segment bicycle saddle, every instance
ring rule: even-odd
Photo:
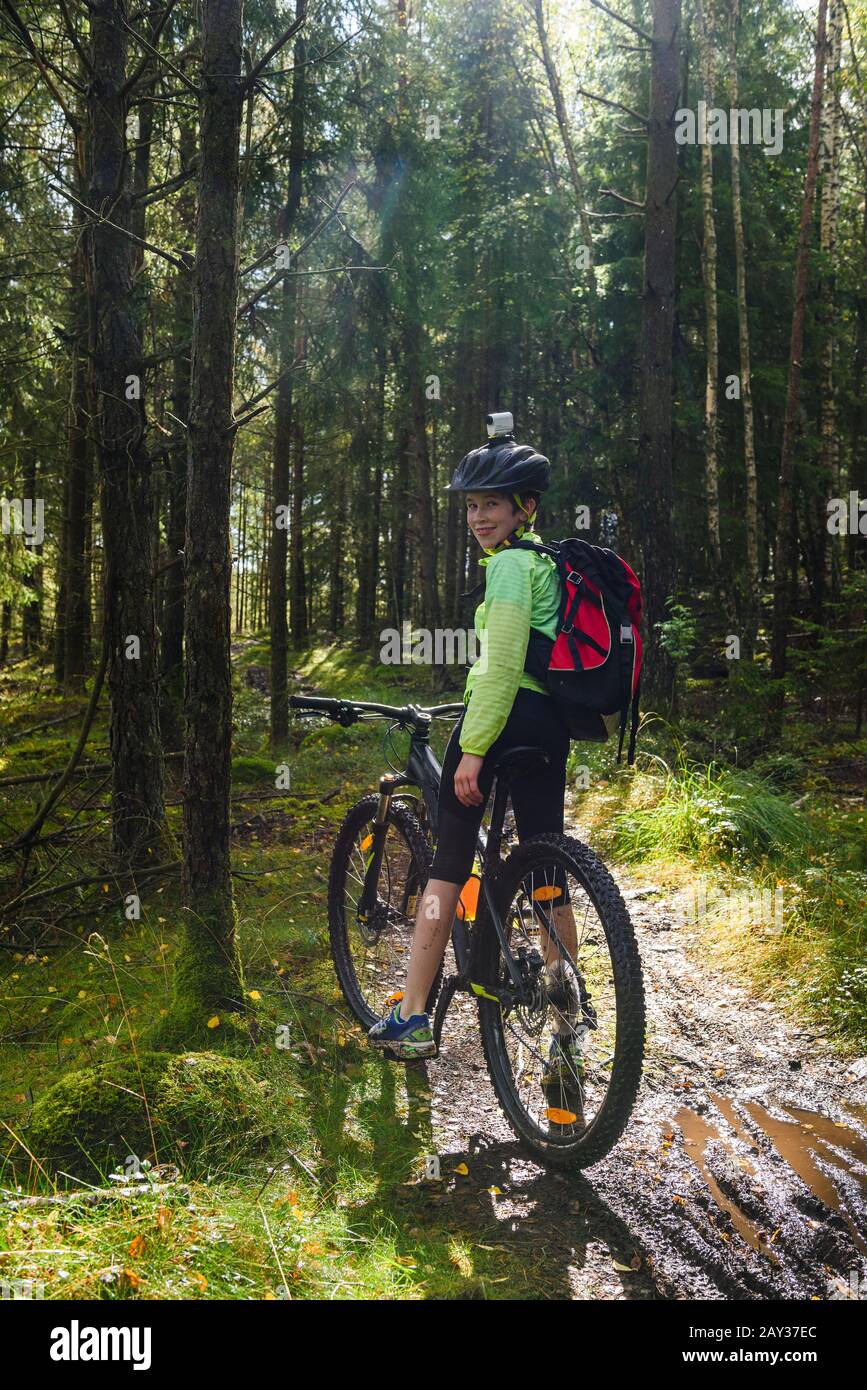
[[[504,751],[494,762],[494,771],[498,779],[505,781],[548,765],[551,759],[547,751],[537,746],[523,745]]]

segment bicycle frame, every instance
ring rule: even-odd
[[[430,747],[429,736],[433,717],[463,709],[462,705],[445,705],[426,711],[415,706],[397,707],[319,697],[290,697],[290,707],[306,712],[326,715],[347,726],[367,717],[392,717],[411,730],[410,749],[405,772],[384,774],[379,781],[379,799],[365,868],[363,888],[355,910],[359,924],[368,924],[376,917],[377,889],[388,830],[388,814],[392,797],[399,788],[407,786],[419,788],[434,838],[438,831],[438,799],[442,767]],[[445,1013],[458,989],[504,1005],[522,1001],[527,994],[527,964],[538,970],[536,963],[514,957],[509,946],[506,930],[494,903],[491,880],[498,864],[511,777],[497,776],[489,831],[480,827],[477,841],[482,861],[480,919],[486,912],[493,922],[510,978],[511,988],[493,988],[489,991],[473,980],[481,934],[479,919],[472,930],[457,915],[453,921],[451,936],[458,972],[445,982],[436,1010],[433,1029],[438,1050]],[[532,901],[532,911],[558,950],[572,961],[552,922],[547,919],[537,903]]]

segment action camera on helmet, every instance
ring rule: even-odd
[[[487,415],[486,421],[487,434],[489,439],[512,433],[514,428],[513,414],[509,412],[497,412]]]

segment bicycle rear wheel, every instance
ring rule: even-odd
[[[403,804],[392,800],[388,814],[388,828],[377,891],[376,908],[371,922],[363,925],[357,921],[356,905],[360,899],[379,796],[371,793],[350,809],[338,834],[330,867],[328,901],[330,945],[335,968],[346,1002],[361,1026],[367,1029],[386,1012],[386,1000],[402,985],[411,946],[418,895],[427,883],[432,855],[430,844],[416,816]],[[430,1013],[434,1008],[442,979],[442,965],[433,983],[426,1007]]]
[[[507,933],[511,955],[520,958],[522,974],[529,983],[523,1004],[508,1006],[491,999],[479,998],[481,1036],[492,1082],[507,1119],[524,1145],[547,1164],[587,1168],[609,1153],[626,1126],[639,1087],[643,1059],[645,1010],[641,965],[631,921],[615,881],[593,851],[572,837],[547,833],[527,840],[507,856],[494,879],[493,898]],[[496,930],[487,909],[482,912],[479,964],[481,986],[508,988],[510,979]],[[544,926],[553,924],[562,941],[565,928],[552,914],[566,884],[577,937],[555,981],[541,965],[554,957]]]

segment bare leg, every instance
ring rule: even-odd
[[[399,1014],[405,1019],[424,1012],[431,986],[446,949],[457,904],[463,885],[431,878],[419,900],[411,954]]]
[[[553,924],[559,938],[574,963],[577,949],[577,930],[571,903],[552,909]],[[560,951],[543,927],[540,932],[546,965],[553,965],[560,957]]]
[[[562,945],[574,963],[577,950],[577,931],[571,903],[552,909],[553,926]],[[546,973],[550,974],[551,979],[558,982],[558,994],[562,984],[557,964],[561,958],[560,950],[548,934],[543,928],[540,933],[546,967]],[[565,1012],[560,1011],[565,1007],[561,999],[559,1008],[552,1001],[552,1025],[555,1032],[561,1035],[574,1032],[575,1021],[571,1007]]]

